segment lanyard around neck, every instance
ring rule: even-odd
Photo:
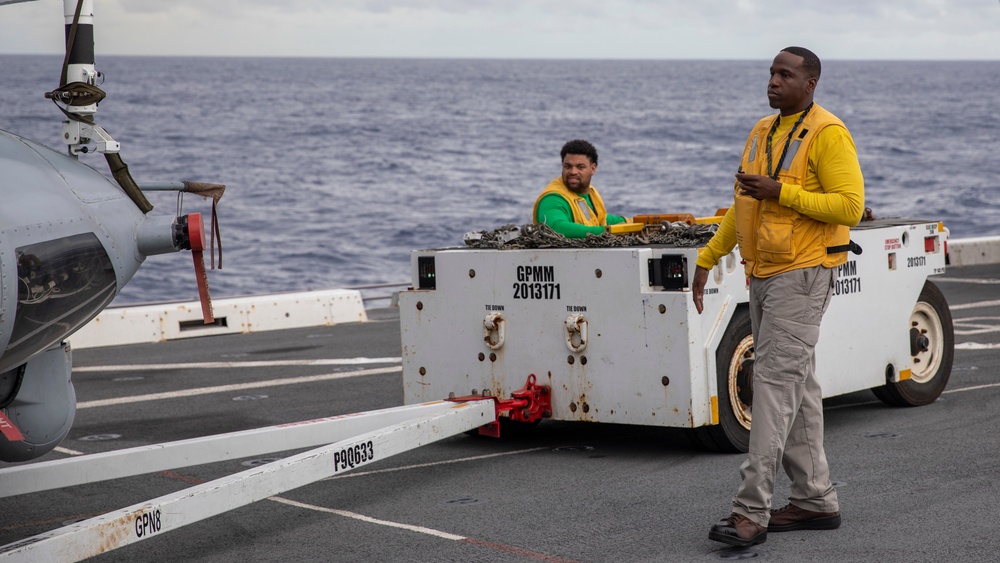
[[[793,135],[813,106],[813,102],[811,102],[793,125],[787,137],[781,154],[776,167],[772,174],[772,138],[780,123],[781,115],[776,116],[775,121],[771,128],[767,138],[767,145],[766,149],[767,159],[767,168],[768,176],[777,181],[778,175],[790,145]]]

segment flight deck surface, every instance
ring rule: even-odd
[[[754,557],[766,561],[888,561],[991,560],[1000,549],[1000,537],[995,532],[996,476],[1000,471],[1000,442],[995,439],[1000,410],[1000,265],[951,269],[931,279],[947,296],[955,324],[956,353],[950,382],[938,402],[919,408],[890,408],[866,391],[826,399],[826,449],[842,504],[843,524],[839,530],[771,534],[766,542],[742,553],[707,539],[709,526],[728,513],[744,455],[707,453],[694,446],[683,429],[546,421],[526,435],[496,439],[459,435],[105,554],[101,561],[698,561]],[[402,405],[399,322],[393,309],[369,310],[370,322],[74,351],[74,375],[79,407],[74,427],[60,448],[40,461]],[[0,545],[240,471],[266,458],[218,463],[6,498],[0,516]],[[774,505],[784,505],[789,483],[783,475],[778,482]]]

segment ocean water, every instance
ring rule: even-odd
[[[97,57],[107,95],[96,118],[122,145],[121,154],[138,182],[194,180],[228,185],[219,207],[224,269],[208,272],[213,298],[408,281],[410,250],[461,245],[464,232],[528,223],[536,193],[560,171],[559,149],[568,139],[585,138],[596,144],[601,160],[594,180],[614,214],[690,212],[700,216],[730,203],[733,177],[748,130],[759,118],[772,113],[765,96],[769,61],[590,61]],[[866,204],[877,216],[942,219],[954,237],[1000,235],[1000,62],[870,62],[826,61],[815,100],[842,118],[854,136],[866,181]],[[57,86],[61,57],[0,55],[3,97],[0,127],[60,150],[61,113],[42,95]],[[197,298],[189,254],[152,256],[115,302],[119,304]],[[178,206],[176,194],[152,192],[153,214],[173,214]],[[187,195],[183,212],[210,210],[200,198]],[[104,158],[89,154],[83,161],[106,173]]]

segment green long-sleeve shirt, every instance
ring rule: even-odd
[[[538,206],[536,222],[546,224],[556,232],[568,238],[585,238],[588,233],[598,235],[606,231],[604,226],[590,226],[574,223],[571,206],[564,198],[557,194],[549,194],[542,198]],[[606,221],[609,226],[626,222],[626,217],[608,214]],[[595,209],[589,195],[582,195],[590,207]]]

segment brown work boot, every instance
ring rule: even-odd
[[[729,517],[712,526],[709,535],[709,539],[735,546],[744,547],[760,544],[766,541],[768,529],[757,524],[741,514],[732,513]]]
[[[786,506],[771,511],[769,524],[767,529],[771,532],[782,532],[798,530],[829,530],[838,528],[841,523],[841,517],[839,511],[833,512],[816,512],[800,508],[790,503]]]

